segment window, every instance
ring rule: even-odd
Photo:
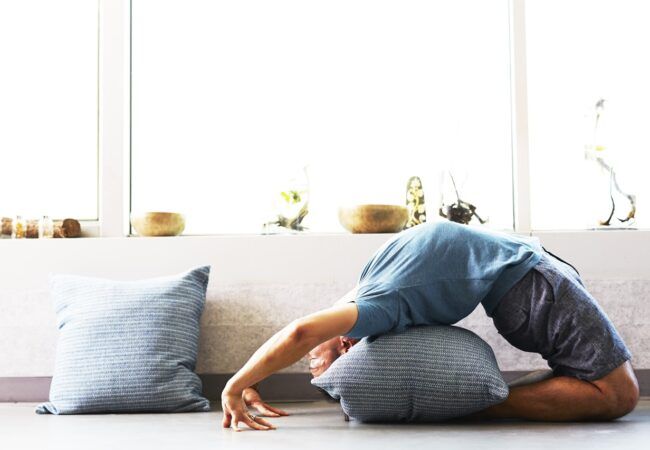
[[[530,0],[526,5],[531,177],[533,227],[537,229],[582,229],[597,226],[599,220],[606,220],[611,209],[610,190],[610,174],[594,157],[601,157],[603,162],[614,168],[618,184],[622,192],[636,196],[637,210],[635,227],[650,226],[650,185],[647,173],[650,161],[650,80],[650,28],[646,25],[650,12],[650,3],[643,0]],[[629,200],[611,184],[617,208],[610,226],[625,226],[615,218],[625,218],[630,208]],[[596,128],[596,104],[600,117]]]
[[[0,196],[0,215],[38,218],[43,215],[59,218],[98,219],[97,169],[98,159],[97,151],[98,1],[84,0],[0,0],[0,59],[2,66],[0,73],[0,181],[2,185]]]
[[[437,215],[442,191],[450,203],[451,184],[440,174],[452,171],[462,199],[474,204],[493,228],[513,228],[508,1],[352,0],[305,1],[301,0],[242,0],[234,2],[201,0],[132,0],[132,210],[169,210],[187,213],[186,233],[259,233],[276,212],[280,194],[295,176],[304,180],[302,169],[307,166],[310,211],[304,223],[312,231],[342,231],[337,219],[337,206],[347,203],[404,203],[407,179],[414,174],[423,179],[429,215]]]

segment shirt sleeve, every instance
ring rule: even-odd
[[[364,337],[384,334],[396,330],[398,323],[399,312],[398,310],[399,306],[395,298],[390,298],[397,294],[383,294],[372,296],[358,298],[355,302],[357,306],[358,314],[357,320],[354,326],[346,335],[351,338],[360,339]]]

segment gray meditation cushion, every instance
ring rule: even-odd
[[[53,276],[51,280],[52,293],[59,331],[55,369],[50,391],[50,401],[37,406],[36,413],[67,414],[123,412],[174,412],[209,411],[209,402],[202,394],[201,380],[194,372],[198,350],[199,322],[203,310],[210,269],[207,265],[175,276],[125,282],[66,275]]]
[[[508,386],[501,374],[491,347],[471,331],[451,326],[413,327],[399,333],[392,333],[373,338],[364,338],[346,354],[337,359],[325,373],[312,380],[312,384],[323,389],[332,397],[340,401],[343,410],[350,418],[364,422],[434,422],[463,416],[481,410],[505,400],[509,394]]]

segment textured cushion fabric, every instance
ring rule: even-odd
[[[312,380],[313,384],[323,389],[336,399],[340,399],[342,409],[350,418],[364,422],[433,422],[463,416],[501,402],[508,397],[508,387],[501,375],[493,352],[490,346],[475,334],[462,328],[449,326],[412,327],[401,333],[391,333],[374,338],[365,338],[351,348],[349,352],[336,360],[326,372]]]
[[[70,414],[112,412],[174,412],[209,411],[209,401],[201,395],[202,387],[199,377],[194,373],[198,349],[199,321],[203,310],[210,266],[194,269],[179,275],[132,282],[122,282],[67,275],[54,275],[51,280],[51,290],[60,332],[57,349],[55,370],[50,392],[50,401],[37,407],[36,413]]]

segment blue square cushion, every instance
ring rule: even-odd
[[[68,414],[122,412],[174,412],[209,411],[209,402],[202,394],[201,380],[194,372],[197,357],[200,319],[204,306],[210,267],[205,265],[178,275],[131,282],[122,282],[68,275],[56,275],[51,278],[51,289],[59,330],[55,370],[50,391],[50,401],[37,406],[36,413]]]
[[[463,416],[504,401],[510,392],[499,370],[493,351],[487,343],[470,331],[452,326],[411,327],[404,332],[387,334],[374,338],[364,338],[347,353],[336,360],[324,374],[312,380],[313,384],[327,391],[329,395],[340,401],[343,410],[350,418],[365,422],[435,422]]]

